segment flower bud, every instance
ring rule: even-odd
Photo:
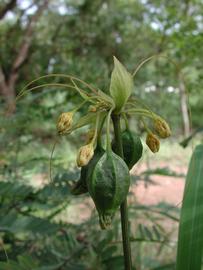
[[[164,138],[166,138],[170,136],[171,135],[171,131],[169,126],[165,120],[160,117],[157,117],[154,122],[154,128],[155,130],[159,136],[159,137]]]
[[[91,143],[84,146],[82,146],[79,150],[76,162],[77,162],[78,167],[82,167],[87,165],[92,158],[94,154],[94,149],[92,144]]]
[[[160,142],[157,136],[151,132],[149,134],[148,132],[146,139],[146,143],[152,152],[155,153],[159,151],[160,146]]]
[[[71,112],[64,112],[66,113],[62,113],[59,117],[57,124],[57,130],[59,134],[64,134],[69,131],[72,126],[73,120],[73,113]]]

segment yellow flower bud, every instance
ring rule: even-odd
[[[87,165],[92,158],[94,154],[94,149],[92,144],[88,144],[86,145],[81,147],[79,150],[76,162],[77,162],[78,167],[82,167]]]
[[[157,117],[154,122],[154,128],[157,133],[160,136],[158,137],[165,138],[166,138],[170,136],[171,135],[171,131],[169,126],[166,121],[161,118],[162,117]]]
[[[72,126],[73,120],[73,113],[71,112],[64,112],[66,113],[62,113],[59,117],[57,124],[57,130],[59,134],[64,134],[70,130]]]
[[[160,142],[157,136],[154,134],[150,132],[149,134],[148,132],[146,139],[146,143],[152,152],[155,153],[159,151],[160,146]]]

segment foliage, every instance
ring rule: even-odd
[[[202,2],[193,0],[187,1],[157,1],[145,0],[121,1],[82,0],[34,1],[18,1],[3,15],[4,8],[11,1],[3,0],[0,5],[0,119],[0,269],[34,269],[39,270],[66,269],[118,269],[122,266],[121,234],[117,215],[114,220],[112,231],[101,234],[97,225],[97,218],[93,210],[89,218],[79,224],[70,222],[66,212],[73,202],[77,204],[86,203],[86,197],[74,199],[70,193],[70,188],[80,174],[74,166],[75,154],[80,142],[85,140],[86,127],[57,142],[52,162],[52,182],[50,182],[49,169],[50,154],[56,139],[55,125],[59,112],[70,111],[82,100],[74,91],[59,88],[58,83],[68,83],[65,77],[43,77],[33,85],[46,84],[41,93],[38,88],[19,99],[12,115],[8,118],[5,114],[9,101],[6,96],[2,82],[7,86],[13,85],[14,98],[27,83],[42,75],[53,73],[73,74],[108,93],[109,81],[113,55],[127,65],[127,69],[132,73],[140,61],[150,56],[161,53],[169,58],[154,57],[135,74],[135,84],[132,93],[159,114],[168,119],[173,132],[173,139],[180,141],[179,135],[183,134],[183,125],[180,104],[181,98],[180,87],[182,82],[189,95],[193,131],[185,144],[202,128],[202,93],[203,79],[201,58],[202,52]],[[171,221],[177,227],[179,220],[179,211],[176,206],[164,204],[152,206],[139,205],[130,193],[129,198],[130,203],[131,236],[133,255],[137,260],[132,262],[139,269],[175,269],[175,251],[176,243],[174,228],[167,228]],[[153,179],[154,174],[178,177],[183,175],[173,172],[170,166],[166,168],[161,167],[154,169],[149,168],[140,175],[135,175],[131,181],[143,181],[146,186],[154,184]],[[143,128],[138,122],[130,118],[130,126],[137,134],[142,134]],[[44,2],[48,2],[46,7],[35,20],[35,15]],[[77,119],[89,109],[85,106],[77,111]],[[79,126],[83,126],[89,119],[83,118]],[[180,72],[185,79],[180,81]],[[30,32],[29,25],[33,26]]]
[[[86,220],[77,225],[67,221],[66,209],[70,207],[73,198],[70,194],[70,189],[78,177],[79,171],[73,167],[70,157],[71,141],[74,146],[72,156],[78,146],[78,140],[84,139],[84,131],[77,133],[77,137],[69,135],[69,143],[63,138],[57,147],[52,162],[52,174],[53,182],[41,180],[40,184],[35,183],[36,179],[36,174],[45,175],[45,179],[49,179],[49,159],[52,145],[56,136],[51,135],[55,127],[54,123],[41,124],[45,121],[43,115],[49,115],[50,107],[46,106],[34,115],[35,108],[26,103],[28,99],[26,97],[22,113],[18,113],[13,117],[2,120],[3,131],[1,135],[1,141],[7,143],[7,152],[1,160],[0,205],[1,220],[0,224],[1,232],[1,269],[7,269],[8,265],[5,252],[6,251],[10,264],[13,268],[26,267],[26,262],[37,269],[43,268],[52,269],[84,269],[97,267],[101,269],[118,268],[122,265],[121,231],[118,225],[119,215],[115,217],[112,230],[101,234],[98,225],[98,220],[95,212]],[[151,242],[164,247],[161,252],[163,257],[165,248],[172,250],[171,244],[163,225],[157,225],[156,216],[167,216],[161,206],[152,208],[140,207],[143,211],[137,210],[139,205],[135,204],[129,212],[134,225],[139,228],[144,216],[151,212],[151,224],[147,223],[140,237],[140,230],[132,230],[132,241],[137,245],[132,249],[136,252],[138,246],[146,247]],[[167,211],[170,218],[178,215],[173,207],[169,207]],[[158,259],[152,263],[155,267],[165,262],[164,261]],[[147,270],[148,266],[144,258],[139,261]],[[79,203],[85,203],[85,196],[80,199],[74,199]],[[40,134],[36,133],[36,126],[41,123]],[[153,212],[156,218],[152,220]],[[162,170],[162,174],[169,172]],[[66,174],[69,167],[70,173]],[[5,145],[1,144],[2,150]],[[20,135],[16,139],[16,134]],[[32,119],[27,117],[31,115]]]
[[[89,219],[78,225],[70,223],[63,219],[60,219],[60,214],[68,205],[72,199],[70,195],[70,181],[65,180],[73,177],[65,174],[55,176],[54,182],[37,189],[30,186],[19,184],[12,182],[0,182],[1,216],[0,228],[1,234],[1,249],[0,256],[1,260],[0,269],[7,269],[9,265],[13,267],[12,269],[31,267],[31,269],[70,269],[84,269],[98,267],[97,269],[109,269],[110,265],[113,269],[122,269],[121,233],[118,224],[118,216],[114,223],[113,228],[105,233],[101,233],[97,225],[97,218],[95,214]],[[157,223],[157,217],[167,216],[171,219],[176,217],[177,213],[170,206],[167,215],[164,207],[159,206],[151,208],[133,206],[130,212],[130,216],[137,216],[137,231],[132,230],[131,241],[137,243],[155,243],[164,249],[164,245],[171,245],[168,237],[163,227]],[[143,225],[141,221],[143,216],[149,217],[150,212],[151,224]],[[9,261],[5,262],[8,255]],[[138,209],[142,209],[141,213]],[[153,217],[153,210],[155,216]]]
[[[198,116],[202,109],[201,95],[202,83],[202,65],[200,60],[202,37],[200,12],[203,4],[196,1],[185,1],[178,5],[176,0],[152,3],[152,1],[103,1],[97,0],[90,4],[88,0],[76,1],[60,0],[55,3],[50,1],[46,11],[41,16],[35,26],[34,33],[25,61],[18,69],[18,80],[15,87],[16,93],[28,82],[41,75],[49,73],[56,73],[73,74],[90,83],[97,83],[98,87],[106,90],[109,83],[109,74],[112,69],[112,54],[124,63],[128,63],[128,70],[133,71],[137,63],[149,56],[162,52],[176,62],[185,77],[186,85],[190,94],[190,103],[192,111],[193,126],[197,128],[202,125]],[[170,115],[170,122],[175,132],[181,132],[182,124],[181,116],[173,112],[180,110],[178,73],[174,65],[169,63],[167,59],[153,59],[150,65],[145,65],[136,76],[134,93],[154,107],[158,114],[164,109],[161,104],[165,103],[163,116]],[[1,65],[6,77],[9,77],[15,57],[23,40],[23,36],[26,31],[25,27],[34,11],[33,6],[35,2],[30,0],[30,6],[17,5],[12,11],[12,16],[7,16],[1,21],[0,30],[2,34],[0,45]],[[74,94],[70,91],[65,94],[66,101],[70,99],[74,102]],[[47,83],[47,79],[42,79],[40,83]],[[59,82],[56,77],[55,82]]]

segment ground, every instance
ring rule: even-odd
[[[185,180],[184,177],[177,177],[158,175],[154,175],[150,177],[153,182],[153,184],[146,185],[144,182],[141,182],[137,185],[133,185],[131,189],[137,199],[139,203],[147,205],[155,205],[161,202],[165,202],[171,204],[179,206],[182,200]],[[173,165],[169,168],[178,174],[182,174],[186,175],[187,167],[183,166],[179,167]],[[146,170],[146,164],[142,164],[138,170],[133,169],[132,173],[136,171],[136,173],[140,173]],[[165,161],[158,164],[160,168],[166,168],[168,165]],[[153,169],[157,168],[157,164],[152,164],[150,168]]]

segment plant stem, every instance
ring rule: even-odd
[[[124,260],[125,266],[125,270],[132,270],[132,266],[131,251],[129,233],[129,229],[128,214],[127,199],[125,199],[125,201],[121,204],[120,208],[121,220],[122,234],[123,244]],[[116,146],[115,150],[118,155],[122,158],[123,158],[123,150],[121,134],[120,119],[120,115],[116,114],[112,114],[112,119],[113,121],[115,138]]]

